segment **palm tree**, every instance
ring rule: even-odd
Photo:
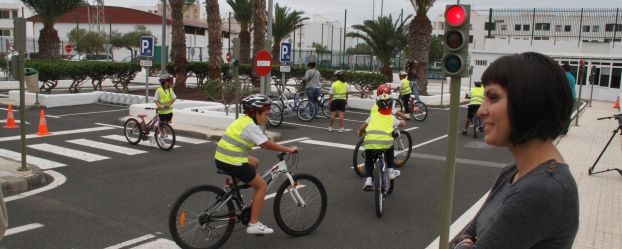
[[[392,80],[392,71],[390,67],[391,59],[407,44],[407,40],[405,32],[405,24],[411,16],[410,14],[404,18],[397,18],[394,23],[391,15],[387,16],[382,16],[375,20],[365,20],[362,25],[358,24],[351,27],[358,32],[350,32],[345,36],[360,38],[369,46],[370,46],[373,52],[382,63],[381,73],[390,81]]]
[[[187,71],[188,63],[186,56],[186,49],[185,28],[183,18],[184,10],[186,6],[194,3],[194,0],[170,0],[170,4],[172,21],[172,33],[171,56],[174,63],[174,67],[176,76],[176,81],[173,89],[178,92],[183,92],[186,88]]]
[[[60,41],[57,30],[54,29],[54,25],[57,19],[84,3],[83,0],[21,0],[25,5],[39,15],[43,23],[43,29],[40,30],[38,43],[39,47],[39,57],[43,59],[54,59],[60,57]]]
[[[234,17],[240,26],[240,31],[239,35],[240,41],[240,63],[250,63],[250,44],[251,38],[249,29],[251,24],[253,20],[253,5],[251,0],[227,0],[227,2],[234,11]]]
[[[418,61],[415,65],[416,73],[418,78],[417,81],[420,94],[427,95],[427,87],[428,83],[427,80],[428,74],[427,70],[431,43],[431,35],[432,29],[431,22],[427,16],[428,12],[436,0],[410,0],[416,14],[410,24],[409,30],[408,43],[409,47],[411,48],[409,57],[411,61]]]
[[[253,19],[253,59],[260,50],[264,49],[265,43],[267,20],[266,4],[265,0],[254,0]]]
[[[221,22],[219,10],[218,0],[206,0],[206,9],[208,17],[208,47],[209,61],[208,78],[212,80],[218,79],[222,78],[221,77],[222,49],[223,45],[222,41],[222,37]]]
[[[280,54],[280,43],[284,38],[295,30],[303,26],[302,22],[309,19],[308,17],[303,17],[300,15],[304,14],[304,11],[296,11],[290,12],[290,8],[286,7],[287,6],[280,7],[278,3],[275,6],[275,20],[272,25],[272,34],[274,39],[273,48],[272,46],[273,63],[278,63],[280,59],[276,56]]]

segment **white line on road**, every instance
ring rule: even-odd
[[[101,137],[105,138],[118,141],[125,142],[127,143],[127,139],[123,136],[119,135],[106,135],[108,136],[103,136]],[[141,140],[141,141],[138,145],[150,147],[158,147],[154,140],[153,145],[152,145],[150,141]],[[178,148],[182,146],[175,145],[174,148]]]
[[[101,123],[94,123],[94,124],[108,127],[117,128],[124,128],[124,126],[113,125],[109,124]]]
[[[176,245],[176,243],[168,239],[160,238],[159,239],[137,246],[130,248],[133,249],[176,249],[180,248]]]
[[[310,139],[307,137],[302,137],[300,138],[294,139],[282,141],[277,142],[277,144],[281,144],[281,145],[289,143],[296,142],[303,140]],[[254,149],[252,150],[255,150],[260,148],[262,147],[256,146],[252,148]]]
[[[128,109],[116,109],[118,110],[113,110],[101,111],[93,112],[77,113],[69,114],[57,115],[55,116],[61,118],[59,117],[75,116],[82,115],[95,114],[102,113],[115,112],[124,111],[128,111]]]
[[[412,127],[408,128],[402,130],[407,131],[418,129],[420,127]]]
[[[123,154],[128,155],[135,155],[148,152],[140,150],[109,144],[100,142],[86,139],[75,139],[73,140],[68,140],[67,142],[80,145],[104,150]]]
[[[16,195],[5,198],[6,203],[7,202],[20,199],[27,197],[46,191],[53,189],[58,187],[66,182],[66,177],[63,175],[55,171],[51,170],[48,170],[44,172],[46,173],[46,174],[53,178],[53,179],[50,184],[46,185],[46,186],[29,191]]]
[[[117,244],[109,247],[103,248],[106,249],[118,249],[132,245],[140,242],[154,238],[155,238],[155,236],[151,234],[149,234],[130,240],[126,241],[122,243]]]
[[[27,146],[31,148],[55,154],[72,158],[89,162],[93,162],[106,159],[109,159],[109,157],[99,155],[82,151],[67,148],[50,144],[44,143],[39,144],[29,145]]]
[[[44,170],[60,167],[66,166],[66,164],[60,163],[54,161],[48,160],[33,156],[27,155],[27,161],[26,159],[27,164],[33,165],[38,167]],[[11,159],[17,161],[21,162],[21,153],[16,152],[3,149],[0,149],[0,157],[3,157]]]
[[[298,126],[314,128],[320,129],[327,130],[327,127],[323,127],[308,125],[301,124],[295,123],[285,122],[281,122],[284,124],[294,125]],[[353,130],[351,129],[345,129],[346,132],[349,131]]]
[[[114,128],[108,127],[96,127],[92,128],[78,129],[72,130],[58,131],[54,131],[52,130],[50,135],[45,136],[41,136],[34,134],[26,135],[26,139],[45,137],[63,135],[71,134],[84,133],[99,131],[109,130]],[[21,136],[12,136],[10,137],[6,137],[0,138],[0,142],[7,141],[21,140]]]
[[[198,139],[187,137],[176,135],[176,141],[193,144],[201,144],[210,142],[210,141],[202,139]],[[119,126],[101,123],[94,123],[97,125],[101,125],[106,127],[119,128],[124,128],[123,126]]]
[[[338,148],[349,149],[353,150],[355,147],[355,145],[343,144],[330,142],[314,140],[304,140],[300,142],[310,144],[325,146],[334,147]]]
[[[443,135],[443,136],[438,137],[427,141],[413,146],[412,149],[414,149],[428,144],[444,138],[448,136],[447,135]]]
[[[37,223],[33,223],[31,224],[25,225],[13,228],[7,229],[5,235],[5,236],[9,236],[15,234],[31,230],[39,228],[44,226],[43,224]]]

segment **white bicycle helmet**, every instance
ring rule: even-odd
[[[264,110],[269,109],[272,103],[271,99],[267,96],[262,94],[254,94],[244,98],[241,102],[244,113],[248,113],[251,111],[260,111]]]

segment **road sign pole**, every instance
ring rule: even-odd
[[[150,102],[148,101],[149,93],[148,94],[149,79],[150,67],[145,67],[146,73],[145,90],[145,103],[146,103]]]

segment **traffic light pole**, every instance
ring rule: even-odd
[[[19,84],[20,92],[20,109],[19,113],[20,117],[20,124],[21,156],[21,165],[18,171],[27,171],[31,169],[27,166],[26,147],[26,134],[25,101],[25,64],[26,42],[26,22],[24,18],[14,18],[14,44],[15,48],[18,52],[15,70]]]
[[[451,77],[450,84],[450,105],[448,133],[448,144],[446,156],[445,187],[444,194],[441,230],[439,244],[439,249],[448,249],[449,231],[451,223],[451,217],[452,211],[455,176],[455,162],[457,146],[457,141],[458,119],[461,78],[459,77]]]

